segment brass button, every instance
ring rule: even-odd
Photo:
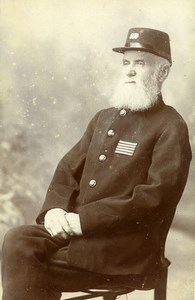
[[[125,116],[127,113],[128,112],[124,109],[121,109],[120,112],[120,116]]]
[[[95,187],[97,183],[96,180],[92,180],[94,179],[90,180],[89,185],[91,187]]]
[[[113,137],[115,134],[114,130],[110,129],[111,130],[108,130],[107,134],[109,137]]]
[[[99,156],[99,161],[103,162],[104,161],[105,161],[107,157],[105,157],[107,156],[103,154]]]

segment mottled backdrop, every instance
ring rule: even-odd
[[[195,146],[194,130],[195,122],[194,82],[195,78],[195,0],[172,0],[168,1],[144,0],[17,0],[0,0],[0,157],[1,161],[0,178],[0,240],[8,228],[20,224],[33,222],[44,198],[45,193],[57,163],[61,157],[81,136],[88,122],[97,110],[108,106],[108,100],[119,77],[121,65],[121,55],[110,50],[114,47],[124,45],[128,29],[136,26],[150,27],[169,32],[172,47],[173,65],[170,75],[164,86],[164,98],[165,102],[175,106],[187,121],[190,130],[191,142],[193,150]],[[191,166],[189,181],[182,200],[179,206],[175,220],[167,242],[167,255],[173,261],[169,273],[168,300],[193,300],[194,250],[194,204],[195,194],[193,181],[195,173],[194,159]],[[136,297],[136,293],[133,299],[146,299],[147,293],[142,293]]]

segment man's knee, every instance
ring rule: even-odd
[[[20,227],[13,228],[8,231],[5,235],[3,245],[3,249],[5,248],[7,249],[11,249],[15,247],[13,246],[15,246],[18,239],[20,239],[21,235],[23,235],[24,227],[26,226],[18,226]]]
[[[27,225],[23,225],[15,228],[10,229],[5,235],[3,244],[2,249],[3,254],[10,255],[12,255],[12,253],[15,255],[19,254],[17,253],[22,253],[22,255],[25,255],[25,253],[30,253],[28,246],[28,244],[31,248],[30,241],[34,234],[36,230],[36,226]]]

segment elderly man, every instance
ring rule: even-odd
[[[121,278],[128,278],[134,288],[151,275],[157,273],[161,266],[162,242],[171,223],[176,208],[186,184],[191,156],[187,126],[185,122],[175,109],[164,104],[161,93],[161,87],[169,72],[171,64],[169,37],[166,33],[148,28],[133,28],[129,30],[125,46],[112,49],[123,54],[122,77],[111,100],[111,107],[98,112],[89,124],[82,138],[60,161],[48,190],[45,202],[37,218],[38,225],[20,227],[12,230],[6,235],[3,250],[3,300],[27,300],[59,299],[61,290],[72,291],[89,287],[95,287],[106,282]],[[162,233],[161,226],[170,215],[166,230]]]

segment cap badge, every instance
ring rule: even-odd
[[[134,40],[138,38],[139,37],[139,33],[135,32],[133,34],[132,32],[129,38],[129,39],[133,39]]]

